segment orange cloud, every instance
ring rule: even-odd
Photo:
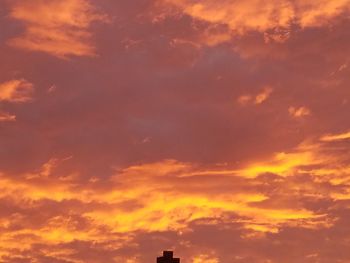
[[[314,157],[316,156],[312,148],[307,150],[303,149],[297,151],[293,153],[287,153],[281,152],[274,155],[273,160],[265,162],[259,163],[254,163],[253,165],[249,166],[244,169],[240,171],[243,175],[250,177],[255,177],[265,173],[269,173],[278,174],[282,176],[287,176],[295,172],[299,168],[304,165],[312,165],[317,164],[321,161]]]
[[[237,100],[240,105],[246,105],[250,103],[256,104],[257,105],[261,104],[267,100],[270,96],[273,91],[274,90],[270,87],[265,87],[261,92],[254,96],[252,95],[244,95],[240,96]]]
[[[292,107],[289,107],[288,111],[291,116],[295,118],[301,118],[307,116],[311,114],[311,112],[308,108],[303,106],[301,107],[296,107],[290,106]]]
[[[16,120],[16,116],[6,112],[1,112],[0,110],[0,122],[7,121],[14,121]]]
[[[199,255],[194,257],[192,260],[193,263],[218,263],[219,261],[220,260],[216,257],[209,255],[205,254],[201,254]]]
[[[322,137],[321,136],[321,141],[330,142],[334,141],[338,141],[350,139],[350,132],[347,132],[343,133],[330,135],[326,135]]]
[[[32,95],[34,88],[33,89],[33,84],[23,79],[14,79],[16,80],[11,80],[0,84],[0,101],[5,101],[21,103],[30,101],[32,99]]]
[[[12,39],[8,42],[11,46],[28,50],[45,52],[58,57],[75,56],[95,56],[95,48],[91,42],[91,32],[89,32],[90,26],[94,21],[107,21],[106,16],[99,14],[89,2],[85,0],[55,0],[51,1],[41,0],[30,1],[24,0],[15,2],[12,8],[11,17],[23,22],[25,27],[25,32],[20,36]]]
[[[245,105],[249,103],[252,99],[252,96],[250,95],[243,95],[241,96],[237,99],[237,100],[240,105]]]
[[[260,104],[267,100],[272,92],[273,90],[273,89],[269,87],[265,87],[267,88],[263,88],[265,89],[255,97],[255,104]]]
[[[60,202],[64,200],[78,200],[83,203],[102,203],[109,209],[90,209],[81,215],[98,225],[102,223],[115,231],[123,233],[138,231],[162,231],[173,230],[178,231],[186,229],[191,221],[206,218],[221,218],[226,213],[234,213],[246,218],[247,228],[259,231],[276,231],[276,226],[280,224],[294,224],[294,220],[303,220],[303,224],[307,225],[307,220],[311,223],[320,216],[303,208],[264,208],[251,206],[251,203],[259,203],[267,200],[267,196],[259,192],[251,192],[247,193],[238,189],[216,195],[206,192],[193,191],[198,187],[198,181],[207,180],[206,184],[200,187],[212,186],[220,188],[231,181],[235,181],[237,177],[250,178],[252,174],[274,173],[282,174],[286,176],[292,174],[292,168],[302,164],[293,160],[298,158],[293,154],[280,157],[286,160],[274,166],[257,164],[240,171],[201,170],[192,165],[169,160],[161,162],[129,167],[117,174],[108,184],[116,186],[102,192],[90,188],[83,188],[78,192],[73,182],[49,179],[49,174],[58,161],[53,159],[44,164],[36,176],[33,174],[25,175],[25,180],[18,182],[3,177],[0,197],[9,196],[18,200],[28,200],[38,201],[44,198]],[[137,200],[138,205],[133,208],[125,209],[121,204],[130,203]],[[214,182],[221,177],[225,180],[218,184]],[[304,164],[311,164],[309,160],[304,159]],[[185,189],[180,187],[187,183]],[[261,225],[269,226],[262,229]],[[249,180],[245,183],[250,184]]]
[[[337,156],[336,152],[324,153],[323,144],[304,143],[293,151],[278,154],[266,161],[252,164],[241,169],[228,169],[224,166],[202,168],[194,163],[184,163],[173,160],[168,160],[131,166],[117,171],[113,177],[102,183],[98,182],[79,183],[79,175],[67,181],[55,176],[55,171],[64,160],[52,159],[42,165],[36,172],[25,174],[19,179],[12,178],[4,173],[0,176],[0,200],[5,199],[17,206],[33,210],[46,202],[63,211],[39,213],[46,218],[30,226],[28,215],[19,213],[12,213],[10,217],[0,219],[3,233],[0,243],[0,259],[6,258],[17,245],[18,238],[22,239],[26,237],[22,250],[29,250],[38,242],[54,246],[73,243],[77,240],[84,242],[93,242],[102,246],[106,242],[116,248],[125,246],[125,242],[132,243],[135,233],[158,233],[172,231],[179,233],[192,232],[191,223],[203,220],[209,225],[240,224],[247,232],[240,237],[244,240],[254,240],[263,238],[266,233],[277,234],[285,228],[313,229],[314,230],[331,228],[336,222],[326,211],[316,211],[303,204],[303,198],[317,200],[331,197],[335,200],[348,200],[350,195],[340,189],[322,189],[321,185],[330,181],[325,172],[332,169],[331,178],[336,179],[339,174],[339,163],[343,156]],[[63,249],[47,250],[45,254],[57,259],[71,260],[73,251]],[[209,254],[193,252],[192,262],[219,262],[214,252]],[[304,174],[311,176],[311,181],[298,181],[298,177]],[[16,229],[14,225],[24,226]]]
[[[335,18],[347,12],[346,1],[228,0],[217,1],[177,0],[163,1],[14,0],[6,1],[5,19],[0,20],[1,35],[12,46],[0,45],[0,53],[4,61],[0,66],[6,82],[0,83],[0,262],[121,262],[134,263],[153,262],[160,249],[174,249],[183,263],[254,262],[347,262],[350,231],[348,226],[350,191],[350,169],[348,119],[349,110],[347,64],[349,20]],[[93,26],[94,22],[107,21],[98,8],[117,18],[118,24],[103,29]],[[76,56],[93,56],[102,53],[102,58],[75,61],[55,59]],[[163,16],[151,22],[148,16],[159,12],[158,2],[166,3]],[[47,53],[55,57],[24,52],[20,49]],[[96,33],[101,52],[94,43],[94,30],[102,30]],[[22,73],[28,79],[8,78]],[[242,56],[246,52],[264,56]],[[221,44],[234,39],[235,43]]]
[[[304,1],[297,1],[277,0],[269,1],[259,0],[237,1],[227,0],[221,1],[219,5],[213,0],[198,1],[190,0],[163,0],[163,3],[173,5],[177,7],[184,13],[197,19],[206,21],[215,24],[223,24],[228,25],[235,35],[241,35],[247,32],[252,31],[266,32],[270,30],[275,30],[281,28],[289,30],[294,23],[302,27],[316,27],[325,25],[327,22],[341,14],[349,12],[349,8],[350,4],[349,0],[321,1],[310,0]],[[280,41],[284,41],[288,38],[288,34],[283,33],[283,37],[278,31],[276,36],[269,34],[269,39]],[[229,39],[226,37],[220,42],[224,42]]]

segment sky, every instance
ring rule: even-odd
[[[166,249],[172,250],[185,263],[350,263],[350,74],[350,0],[147,0],[0,0],[0,263],[150,263]]]

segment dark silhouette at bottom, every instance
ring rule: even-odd
[[[180,259],[178,258],[173,258],[173,251],[163,251],[163,256],[161,257],[157,257],[157,263],[180,263]]]

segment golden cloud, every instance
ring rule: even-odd
[[[106,16],[98,13],[92,5],[88,1],[82,0],[54,0],[50,1],[44,0],[36,0],[32,1],[25,0],[21,1],[17,1],[12,8],[11,17],[23,22],[25,27],[25,32],[20,36],[12,39],[8,42],[11,46],[27,50],[45,52],[58,57],[75,56],[95,56],[95,48],[91,42],[91,38],[92,34],[89,30],[91,24],[96,21],[107,21]]]
[[[16,178],[4,173],[0,175],[0,199],[17,208],[18,212],[9,212],[8,217],[0,217],[0,228],[2,232],[2,239],[0,243],[0,259],[6,258],[16,246],[19,240],[26,240],[22,250],[29,250],[37,243],[52,245],[67,244],[78,240],[101,245],[112,242],[115,248],[123,246],[123,242],[132,242],[134,233],[156,233],[170,231],[185,233],[191,231],[191,223],[203,220],[207,224],[239,224],[247,232],[240,238],[247,239],[260,238],[268,233],[275,234],[287,227],[294,227],[306,229],[325,229],[333,226],[336,219],[325,211],[314,210],[304,204],[303,199],[316,201],[321,199],[346,200],[350,199],[350,190],[345,191],[338,186],[346,186],[350,179],[343,176],[349,173],[350,167],[342,163],[345,156],[335,148],[329,152],[329,141],[314,143],[310,141],[302,144],[292,151],[278,153],[262,162],[255,162],[237,169],[221,165],[202,168],[199,164],[167,160],[130,166],[116,171],[114,176],[104,181],[88,181],[78,175],[70,176],[68,180],[55,175],[55,171],[66,159],[50,159],[34,172],[23,174]],[[58,259],[70,260],[72,251],[61,249],[55,251],[49,250],[44,253]],[[196,262],[218,262],[215,254],[202,254],[191,257]],[[308,175],[309,181],[298,181],[301,175]],[[33,211],[44,211],[35,216]],[[56,206],[51,212],[50,205]]]

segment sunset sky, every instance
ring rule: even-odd
[[[152,263],[166,249],[173,250],[182,263],[350,263],[350,0],[0,0],[0,263]]]

